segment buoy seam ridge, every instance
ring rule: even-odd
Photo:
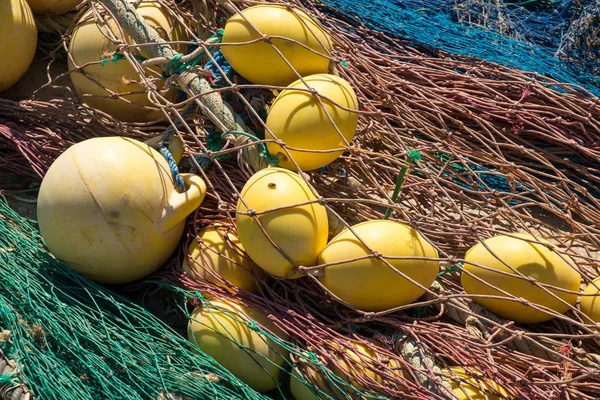
[[[71,148],[70,153],[74,163],[77,171],[88,192],[101,212],[102,217],[120,243],[129,255],[132,260],[137,267],[141,268],[142,266],[138,263],[137,259],[133,255],[133,253],[130,248],[126,245],[121,237],[108,220],[106,216],[105,210],[100,202],[92,192],[88,184],[84,178],[77,162],[75,154]]]

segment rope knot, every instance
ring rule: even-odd
[[[260,328],[257,322],[255,321],[251,321],[247,323],[248,328],[252,330],[252,331],[256,331],[256,332],[260,331]]]
[[[164,74],[166,78],[167,77],[178,74],[181,72],[182,68],[185,64],[181,62],[184,55],[181,53],[177,53],[170,59],[165,68]]]

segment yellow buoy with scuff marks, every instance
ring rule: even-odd
[[[479,376],[475,377],[467,373],[464,368],[454,366],[444,372],[451,384],[452,392],[455,396],[457,400],[501,400],[513,398],[506,389],[493,380]]]
[[[38,196],[37,211],[39,227],[45,243],[54,256],[68,264],[75,271],[97,282],[114,284],[130,282],[146,276],[158,269],[169,257],[177,246],[183,232],[186,217],[200,205],[206,193],[205,183],[199,176],[188,174],[181,174],[188,187],[187,191],[180,193],[176,190],[169,166],[164,156],[144,143],[123,137],[105,137],[85,140],[70,147],[54,161],[43,179]]]
[[[318,169],[331,163],[342,154],[354,137],[357,128],[358,114],[351,110],[358,110],[358,101],[354,91],[348,82],[338,76],[327,74],[318,74],[305,77],[303,82],[299,80],[293,83],[276,98],[269,111],[266,124],[269,129],[265,132],[266,139],[275,139],[271,133],[291,148],[288,152],[300,169],[306,171]],[[275,142],[268,142],[267,147],[270,154],[279,156],[280,160],[279,166],[293,170],[298,170],[283,148]],[[307,85],[323,97],[319,100],[316,95],[306,91]]]
[[[284,5],[270,5],[259,5],[245,9],[231,17],[227,22],[224,29],[223,44],[236,44],[232,46],[222,45],[221,49],[224,57],[236,72],[249,81],[256,84],[286,86],[299,77],[290,66],[301,76],[327,72],[330,62],[327,56],[332,50],[332,44],[328,34],[304,12],[295,8],[291,9]],[[286,38],[272,38],[269,43],[262,40],[257,41],[262,35],[277,36]],[[285,60],[279,55],[278,50],[284,56]],[[299,43],[292,42],[285,39],[291,39]]]
[[[123,38],[113,18],[105,15],[106,24],[100,22],[98,26],[91,16],[91,11],[83,15],[73,33],[69,46],[69,68],[82,67],[83,73],[76,70],[71,72],[70,76],[73,84],[82,101],[91,107],[104,112],[121,121],[134,122],[146,122],[163,118],[163,113],[155,108],[150,109],[141,107],[152,107],[147,90],[134,66],[121,55],[112,55],[116,50],[116,46],[104,35],[110,31],[118,39],[133,45],[134,40],[126,34]],[[186,41],[187,36],[183,27],[171,17],[168,11],[157,2],[144,1],[136,8],[139,15],[167,41]],[[158,79],[155,85],[161,89],[163,83],[159,69],[155,67],[143,69],[149,78]],[[161,94],[170,102],[176,102],[177,90],[173,89]],[[173,45],[177,52],[185,52],[187,46]],[[107,98],[112,93],[120,94],[122,98]],[[140,51],[142,56],[149,57],[141,47]],[[93,62],[97,64],[85,65]]]
[[[392,375],[407,377],[404,367],[398,360],[384,357],[363,343],[353,342],[351,348],[344,348],[345,357],[350,363],[343,358],[341,351],[334,353],[338,366],[334,365],[331,371],[347,384],[323,379],[322,375],[310,368],[305,368],[303,373],[295,366],[293,370],[290,381],[290,391],[296,400],[312,400],[327,399],[326,395],[336,399],[342,400],[349,397],[341,392],[353,392],[352,386],[362,391],[366,389],[350,376],[352,372],[369,378],[380,384],[386,384],[381,373],[373,371],[373,369]],[[312,385],[314,391],[302,382],[302,378]],[[338,344],[332,343],[333,347],[340,349]],[[372,339],[367,340],[372,343],[377,343]]]
[[[237,205],[236,227],[242,244],[253,261],[266,272],[278,277],[300,277],[300,274],[290,275],[294,266],[271,242],[269,237],[293,263],[299,266],[314,266],[318,256],[327,243],[328,233],[328,220],[325,207],[319,204],[313,190],[298,174],[282,168],[270,167],[257,172],[247,181],[241,192],[241,197]],[[246,214],[248,209],[258,213],[256,218]]]
[[[209,307],[201,306],[195,309],[190,318],[188,326],[188,340],[205,353],[213,358],[230,372],[253,389],[259,392],[267,392],[278,387],[281,369],[289,355],[289,351],[264,334],[252,329],[246,324],[250,321],[259,324],[262,328],[286,342],[290,337],[277,327],[268,317],[257,310],[231,301],[211,300]]]
[[[533,243],[528,241],[538,241],[550,245],[550,242],[525,233],[516,233],[509,235],[498,235],[475,245],[466,253],[464,269],[461,278],[461,284],[467,293],[473,295],[486,295],[507,297],[507,299],[500,299],[480,297],[473,297],[473,301],[502,317],[521,323],[537,323],[552,319],[553,315],[520,303],[520,297],[534,304],[547,307],[558,313],[566,313],[576,302],[578,294],[537,286],[530,279],[570,291],[579,292],[581,277],[570,257],[558,254],[543,244]],[[496,289],[500,289],[513,296],[515,300],[510,300],[507,295]],[[525,277],[516,276],[518,272]]]
[[[221,224],[215,224],[203,230],[199,235],[188,247],[188,254],[192,260],[191,266],[186,256],[183,262],[182,269],[190,275],[194,280],[206,280],[227,289],[227,285],[216,278],[219,276],[238,288],[258,294],[258,288],[252,272],[258,277],[262,277],[265,273],[253,263],[245,253],[243,246],[235,232]]]
[[[25,74],[32,62],[34,57],[37,45],[37,29],[33,15],[29,6],[25,0],[0,0],[0,53],[3,57],[2,65],[0,68],[0,93],[13,85]]]
[[[424,289],[411,282],[388,266],[383,260],[375,257],[361,242],[358,237],[373,251],[384,257],[408,257],[404,259],[386,259],[389,264],[425,288],[429,288],[435,279],[439,270],[438,252],[420,233],[410,226],[389,220],[374,220],[361,223],[351,227],[355,234],[347,229],[331,240],[319,257],[318,264],[334,264],[323,268],[323,275],[318,278],[325,287],[342,300],[363,311],[382,311],[408,304],[414,301],[424,293]]]

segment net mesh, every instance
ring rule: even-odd
[[[527,326],[504,320],[478,306],[460,285],[466,251],[476,243],[497,234],[525,231],[552,241],[558,253],[573,258],[585,285],[598,275],[598,205],[600,107],[591,84],[586,93],[568,71],[544,76],[491,63],[428,50],[412,40],[409,28],[426,35],[425,24],[406,24],[400,39],[356,23],[352,16],[316,1],[286,1],[319,21],[333,39],[332,70],[351,84],[359,99],[359,126],[355,139],[340,158],[326,168],[300,174],[318,194],[316,201],[328,209],[331,237],[345,227],[385,216],[411,226],[436,247],[443,268],[434,285],[415,303],[382,312],[366,312],[342,303],[315,276],[331,265],[295,266],[306,277],[298,280],[255,278],[259,295],[237,289],[216,275],[211,282],[194,280],[180,269],[188,246],[207,227],[217,222],[235,230],[236,205],[244,184],[254,172],[276,161],[265,150],[265,116],[278,88],[249,84],[227,65],[218,49],[224,44],[219,33],[227,17],[255,2],[159,2],[190,34],[190,57],[178,58],[164,45],[144,46],[149,54],[140,58],[135,45],[121,46],[117,54],[106,54],[96,62],[128,62],[135,66],[142,81],[150,82],[145,66],[154,63],[166,71],[165,86],[177,84],[189,94],[176,104],[165,98],[160,82],[147,87],[153,107],[164,114],[163,122],[141,124],[120,122],[80,102],[69,83],[69,71],[49,75],[49,81],[35,95],[39,101],[16,102],[0,99],[0,151],[3,171],[38,182],[55,158],[72,144],[90,137],[120,135],[146,140],[157,136],[178,135],[186,145],[186,156],[178,171],[201,174],[209,187],[205,203],[190,217],[183,242],[171,261],[148,281],[114,289],[145,305],[145,309],[70,272],[43,249],[35,227],[2,205],[2,308],[0,327],[11,332],[11,341],[3,341],[2,351],[19,363],[19,378],[40,398],[59,398],[62,392],[77,398],[147,398],[172,393],[199,398],[261,398],[258,394],[233,377],[206,355],[193,355],[194,346],[181,337],[196,305],[219,312],[211,297],[246,305],[266,315],[290,340],[283,340],[244,314],[226,314],[253,330],[282,356],[280,387],[270,397],[291,398],[287,388],[293,365],[309,377],[308,388],[326,399],[323,383],[348,397],[436,399],[449,398],[452,379],[442,374],[447,366],[462,366],[477,382],[489,377],[507,389],[510,398],[597,398],[600,388],[595,370],[600,366],[594,332],[597,326],[574,307],[548,322]],[[49,63],[59,63],[58,50],[67,51],[72,25],[57,48],[50,51]],[[352,360],[347,351],[359,343],[376,355]],[[86,3],[97,22],[107,17],[99,1]],[[520,274],[513,274],[547,293],[551,288]],[[118,10],[105,1],[124,29],[134,37]],[[14,196],[21,183],[13,181],[5,194]],[[505,292],[500,296],[522,302]],[[449,51],[439,40],[434,46]]]

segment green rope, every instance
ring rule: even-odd
[[[169,76],[176,75],[180,74],[196,66],[205,55],[206,57],[206,53],[204,50],[191,60],[187,62],[183,62],[181,61],[184,56],[182,53],[177,53],[171,58],[167,64],[163,73],[163,78],[168,78]],[[219,29],[216,34],[210,36],[209,40],[215,38],[219,39],[215,43],[220,43],[222,39],[224,33],[224,29]],[[212,50],[212,45],[207,48]]]
[[[3,374],[1,375],[0,376],[0,386],[7,384],[8,384],[12,385],[13,383],[12,378],[13,380],[14,374]]]
[[[462,270],[463,266],[462,262],[457,264],[453,265],[449,268],[447,268],[437,274],[437,277],[440,277],[450,273],[456,272],[460,270]]]
[[[106,64],[110,62],[114,64],[116,64],[118,61],[126,59],[125,55],[120,53],[116,53],[111,57],[106,57],[101,60],[101,62],[100,67],[104,68]],[[141,62],[145,61],[146,59],[145,57],[138,55],[133,55],[135,59],[136,59]]]
[[[407,161],[408,165],[400,169],[397,179],[396,184],[394,191],[392,195],[392,200],[395,204],[398,198],[400,190],[405,180],[405,176],[407,172],[413,166],[415,162],[421,160],[421,154],[417,151],[409,149],[406,161]],[[385,220],[389,219],[392,211],[391,207],[387,208],[383,218]]]

